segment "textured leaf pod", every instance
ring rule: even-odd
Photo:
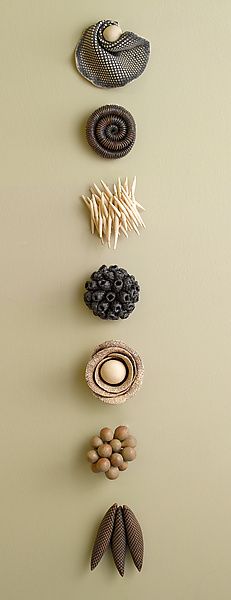
[[[115,517],[114,529],[112,534],[111,543],[111,547],[112,553],[116,567],[120,575],[123,577],[124,573],[125,564],[126,548],[127,543],[126,536],[125,527],[123,517],[122,508],[120,505],[117,509]]]
[[[99,563],[110,543],[111,537],[113,531],[117,505],[115,502],[108,510],[105,514],[102,520],[97,533],[92,552],[91,561],[91,570],[95,569],[95,568]]]
[[[128,506],[124,505],[123,508],[123,515],[125,527],[127,542],[129,549],[135,565],[139,572],[141,571],[143,563],[144,547],[143,536],[141,528],[139,523],[137,519],[132,511]]]

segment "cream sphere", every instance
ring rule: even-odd
[[[106,427],[105,427],[101,429],[100,433],[100,437],[103,442],[111,442],[113,438],[113,432],[110,428]]]
[[[110,444],[104,443],[98,448],[98,452],[99,456],[105,458],[109,458],[111,456],[112,452],[112,448]]]
[[[104,29],[103,35],[106,41],[111,42],[115,42],[118,40],[122,33],[122,31],[119,25],[117,25],[113,24],[115,25],[110,25]]]
[[[119,475],[119,471],[118,467],[115,467],[111,466],[107,472],[105,474],[108,479],[113,480],[117,479]]]
[[[100,376],[103,380],[105,382],[111,385],[116,385],[120,384],[125,380],[126,376],[126,369],[125,365],[122,361],[114,359],[111,359],[104,362],[100,370]]]

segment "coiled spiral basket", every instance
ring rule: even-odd
[[[93,112],[87,121],[86,130],[87,139],[90,146],[99,154],[105,158],[116,159],[123,157],[131,151],[136,139],[136,125],[133,117],[130,112],[121,106],[115,105],[105,105]]]

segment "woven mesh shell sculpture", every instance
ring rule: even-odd
[[[136,136],[136,125],[133,117],[130,112],[121,106],[115,105],[105,105],[96,110],[89,118],[87,122],[86,131],[87,139],[90,146],[99,154],[105,158],[114,159],[120,158],[128,154],[131,150],[135,142]]]
[[[132,511],[128,506],[124,505],[123,508],[123,515],[125,526],[127,541],[131,555],[133,559],[135,565],[139,572],[141,570],[143,563],[144,546],[143,539],[142,531],[138,521]]]
[[[120,87],[139,77],[143,72],[146,67],[150,53],[150,43],[146,40],[131,32],[124,32],[116,42],[110,42],[105,39],[103,33],[106,28],[111,25],[118,25],[118,21],[106,20],[102,20],[97,23],[89,27],[82,35],[79,43],[75,49],[75,56],[76,66],[81,75],[98,87],[107,88]]]
[[[111,548],[114,561],[119,574],[123,577],[124,573],[125,566],[126,548],[127,544],[126,535],[123,517],[122,508],[120,505],[117,509],[115,518],[114,527],[111,540]]]
[[[103,518],[99,527],[93,548],[92,552],[91,561],[91,570],[95,569],[108,547],[110,543],[111,538],[114,526],[115,517],[117,508],[117,504],[115,502],[108,510],[105,514]]]

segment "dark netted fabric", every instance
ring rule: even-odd
[[[135,565],[140,572],[143,564],[144,546],[142,531],[138,521],[135,516],[131,509],[125,505],[123,508],[123,515],[125,526],[127,541],[128,546]]]
[[[118,21],[102,20],[91,26],[83,33],[79,43],[76,47],[75,54],[76,67],[81,74],[95,85],[99,87],[107,88],[120,87],[139,77],[143,72],[146,67],[150,53],[150,43],[146,40],[131,32],[123,32],[116,42],[110,42],[105,39],[103,34],[104,30],[110,25],[118,25]]]
[[[109,546],[113,529],[117,506],[115,502],[108,510],[104,516],[99,527],[93,548],[92,552],[91,561],[91,570],[95,569],[98,564],[103,556],[108,547]]]
[[[115,159],[120,158],[129,153],[133,146],[136,138],[136,125],[133,117],[129,111],[122,107],[117,105],[105,105],[96,110],[89,118],[87,123],[86,130],[87,139],[91,147],[99,154],[105,158]]]
[[[127,543],[126,538],[125,527],[123,517],[122,508],[120,505],[117,509],[115,518],[114,529],[112,534],[111,543],[111,549],[115,564],[120,575],[123,577],[124,573],[125,564],[126,548]]]

